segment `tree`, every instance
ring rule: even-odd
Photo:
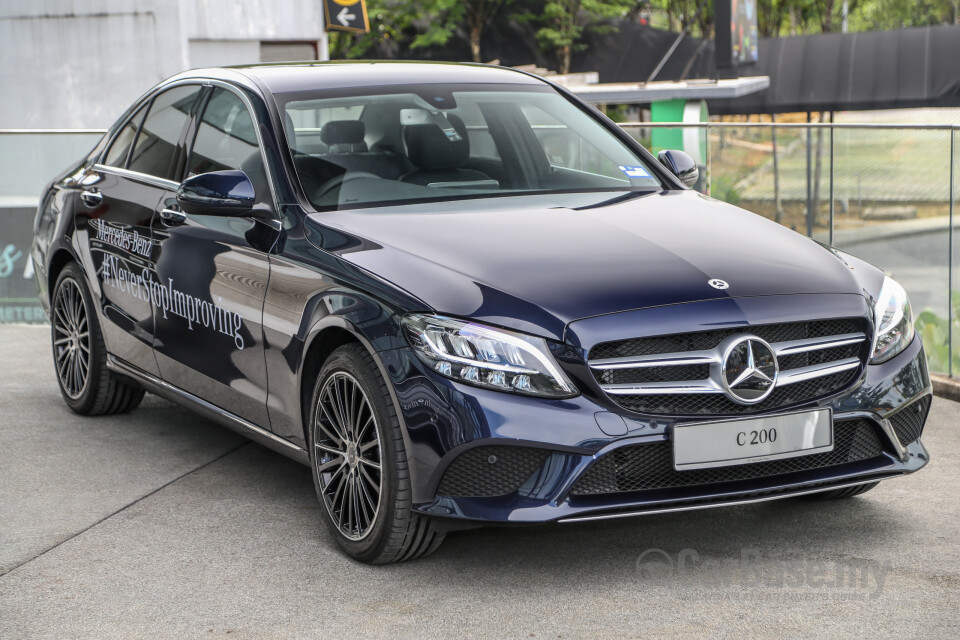
[[[501,9],[512,2],[512,0],[434,0],[427,2],[419,1],[411,3],[421,8],[418,16],[420,25],[424,30],[412,40],[411,49],[423,48],[438,45],[444,45],[462,29],[466,31],[473,61],[482,62],[481,46],[483,33],[491,21]]]
[[[433,4],[432,0],[425,0],[417,5],[409,0],[368,0],[367,8],[371,31],[364,34],[335,31],[328,32],[330,59],[361,58],[371,49],[390,43],[404,43],[414,29],[414,24],[421,10],[419,7]]]
[[[930,25],[957,23],[960,12],[960,0],[848,0],[849,31],[889,30]],[[842,12],[843,0],[758,0],[758,27],[761,37],[775,37],[820,32],[825,33],[838,31]],[[661,0],[673,2],[678,0]]]
[[[351,34],[339,33],[331,36],[331,56],[335,53],[342,57],[362,57],[368,50],[389,40],[401,43],[409,41],[410,50],[414,50],[446,45],[451,40],[464,32],[469,43],[473,62],[482,62],[482,41],[483,33],[500,10],[514,0],[369,0],[368,9],[371,20],[371,32],[367,34]]]
[[[714,0],[652,0],[651,6],[662,11],[666,14],[671,30],[679,32],[688,29],[693,36],[705,39],[710,39],[712,32],[714,19],[713,14]]]
[[[547,0],[539,16],[526,16],[540,25],[535,37],[543,50],[553,52],[556,56],[559,73],[569,73],[572,53],[582,47],[581,40],[585,30],[603,31],[616,29],[602,21],[618,18],[623,18],[637,6],[637,0]]]
[[[941,24],[959,24],[958,19],[960,8],[956,0],[862,0],[855,14],[851,7],[850,16],[850,31],[886,30],[920,26],[931,26]]]
[[[514,0],[468,0],[462,3],[466,14],[468,31],[472,57],[474,62],[482,62],[481,51],[481,42],[483,33],[500,10]]]
[[[758,16],[758,30],[761,37],[779,37],[785,35],[795,35],[817,31],[822,25],[822,20],[825,14],[829,13],[831,26],[834,17],[835,7],[843,4],[834,0],[758,0],[757,10]],[[851,10],[860,0],[850,0]],[[831,6],[830,10],[825,12],[825,6],[828,2]]]

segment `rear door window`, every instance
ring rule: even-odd
[[[130,148],[133,142],[140,124],[146,111],[146,106],[142,106],[121,130],[114,140],[110,148],[105,157],[104,164],[113,167],[124,168]]]

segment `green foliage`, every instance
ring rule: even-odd
[[[471,3],[458,0],[432,0],[425,2],[417,2],[412,10],[418,14],[417,18],[427,18],[427,22],[422,26],[426,29],[418,34],[412,39],[411,49],[423,48],[437,45],[441,46],[446,44],[455,33],[458,25],[465,22],[467,6]]]
[[[607,105],[605,109],[605,115],[614,122],[618,123],[627,121],[628,105]]]
[[[419,9],[409,0],[368,0],[367,7],[371,30],[368,34],[362,34],[334,31],[329,32],[329,46],[331,59],[343,59],[362,58],[375,46],[390,40],[403,42],[417,17]]]
[[[571,53],[582,49],[581,40],[585,31],[589,29],[595,32],[609,31],[616,28],[603,22],[615,18],[623,18],[638,6],[638,0],[547,0],[539,13],[527,12],[523,17],[537,25],[536,38],[542,50],[546,53],[553,52],[557,61],[557,70],[561,73],[569,73]]]
[[[480,61],[480,40],[484,30],[496,14],[514,0],[370,0],[367,4],[371,25],[371,32],[367,34],[351,34],[336,32],[331,34],[331,57],[360,58],[373,47],[387,40],[408,43],[411,50],[422,49],[446,45],[452,38],[462,35],[469,41],[474,61]]]
[[[467,43],[473,60],[484,60],[481,45],[483,33],[490,27],[501,28],[510,23],[526,22],[531,26],[538,46],[554,70],[568,73],[572,54],[583,49],[585,33],[616,30],[617,19],[632,20],[651,11],[654,25],[680,32],[686,27],[694,37],[711,38],[714,30],[713,0],[367,0],[371,29],[369,34],[330,33],[330,50],[332,58],[362,58],[373,54],[375,48],[381,56],[395,52],[424,52],[456,42]],[[960,0],[848,0],[850,31],[892,29],[956,22],[960,10]],[[762,38],[841,30],[843,0],[758,0],[758,26]]]
[[[960,4],[955,0],[848,0],[848,30],[852,32],[876,30],[890,30],[955,22]],[[758,27],[762,37],[773,37],[830,31],[841,31],[843,0],[758,0]],[[680,0],[662,0],[675,2]]]
[[[949,351],[949,332],[951,328],[946,319],[939,316],[930,309],[926,309],[916,318],[915,325],[917,334],[922,338],[929,366],[932,371],[939,373],[947,373],[949,369],[949,363],[951,355]],[[960,291],[954,291],[952,295],[953,315],[952,331],[955,343],[953,358],[953,369],[954,375],[960,375],[960,343],[960,319]]]
[[[662,12],[667,18],[667,24],[663,27],[675,31],[681,31],[685,28],[690,27],[690,35],[701,38],[711,38],[713,29],[713,14],[714,4],[713,0],[663,0],[651,0],[650,5],[652,9]]]
[[[735,180],[728,176],[720,176],[712,181],[710,188],[710,194],[713,198],[735,205],[739,205],[741,200],[741,194],[735,187]]]
[[[927,26],[954,23],[957,19],[958,4],[953,0],[872,0],[859,3],[857,12],[851,14],[849,22],[851,31],[887,30],[918,26]]]

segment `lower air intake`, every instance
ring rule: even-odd
[[[481,446],[469,450],[455,459],[446,470],[437,491],[438,495],[461,497],[491,497],[507,495],[518,490],[534,472],[539,469],[550,454],[548,450],[526,447],[502,446]]]
[[[575,496],[598,495],[695,486],[756,479],[796,472],[824,469],[848,463],[872,459],[881,455],[884,449],[874,423],[866,419],[836,421],[834,429],[834,451],[765,462],[695,470],[677,471],[673,468],[672,443],[668,442],[623,447],[606,454],[575,483],[570,493]]]
[[[926,396],[892,415],[889,420],[901,444],[905,446],[914,442],[921,437],[923,429],[931,403],[931,396]]]

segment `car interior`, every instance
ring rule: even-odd
[[[303,190],[308,200],[319,210],[377,203],[390,204],[411,200],[436,199],[521,192],[581,189],[622,189],[659,187],[660,183],[647,169],[638,177],[628,176],[624,169],[643,165],[635,153],[594,120],[559,96],[530,93],[536,100],[518,101],[514,92],[508,96],[491,92],[451,93],[443,110],[416,94],[290,101],[284,106],[285,133]]]

